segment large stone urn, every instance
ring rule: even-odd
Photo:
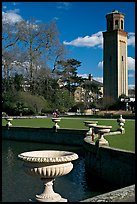
[[[12,126],[11,120],[12,122],[13,118],[9,118],[11,117],[7,118],[6,117],[7,123],[6,125],[8,128]]]
[[[26,173],[30,175],[39,176],[43,182],[44,184],[44,188],[43,192],[39,195],[36,195],[34,199],[30,200],[32,201],[37,202],[67,202],[67,199],[63,198],[62,198],[60,194],[54,192],[53,187],[53,181],[54,181],[56,177],[62,176],[67,174],[73,169],[73,165],[71,161],[78,159],[78,155],[76,153],[64,151],[48,150],[44,150],[40,151],[35,151],[25,152],[18,155],[18,156],[24,163],[23,162],[23,167]]]
[[[99,146],[100,146],[104,145],[109,146],[109,143],[108,142],[104,137],[105,134],[110,132],[110,129],[113,127],[111,126],[110,126],[99,125],[95,126],[94,130],[97,135],[98,133],[98,138]]]
[[[56,130],[61,127],[56,123],[60,122],[61,118],[54,117],[56,118],[52,118],[52,121],[56,124],[54,124],[53,128]]]
[[[97,125],[98,121],[84,121],[85,125],[85,126],[89,127],[89,129],[87,133],[86,132],[86,136],[91,136],[92,138],[92,142],[94,142],[95,136],[94,131],[94,127]]]

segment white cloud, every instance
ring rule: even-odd
[[[6,12],[2,12],[2,20],[3,24],[8,24],[12,25],[19,22],[24,21],[22,17],[18,14],[16,13],[19,12],[19,9],[14,9],[16,10],[10,10]],[[29,20],[26,21],[26,26],[31,28],[35,30],[38,29],[38,25],[35,23],[38,23],[42,21],[40,20],[35,20],[35,22],[33,23],[29,22]]]
[[[98,67],[101,68],[103,68],[103,61],[102,61],[98,63]]]
[[[99,31],[99,32],[92,35],[91,36],[79,37],[77,39],[73,40],[70,42],[64,41],[63,43],[66,45],[72,45],[78,47],[97,47],[95,46],[102,48],[103,42],[103,38],[102,31]]]
[[[35,23],[36,21],[33,23],[32,23],[28,20],[27,19],[26,24],[27,28],[32,28],[30,29],[38,30],[39,26]]]
[[[3,9],[6,9],[8,7],[4,6],[3,5]]]
[[[134,79],[135,75],[136,74],[127,74],[129,75],[127,76],[132,78],[133,77]]]
[[[11,67],[12,66],[15,68],[20,68],[18,67],[23,68],[21,67],[25,68],[29,68],[30,66],[30,62],[26,61],[22,62],[20,62],[16,60],[15,61],[11,63]],[[33,64],[34,67],[38,69],[42,68],[41,67],[41,65],[39,65]]]
[[[78,47],[96,47],[103,48],[103,36],[102,31],[100,31],[96,33],[91,35],[92,36],[79,37],[69,42],[66,41],[62,42],[66,45],[70,45]],[[131,32],[129,32],[128,35],[128,46],[131,46],[135,47],[135,33]]]
[[[36,23],[41,23],[43,21],[41,20],[35,20]]]
[[[131,57],[128,57],[128,70],[135,70],[135,59]],[[103,68],[103,61],[100,61],[98,64],[99,69],[100,68]]]
[[[128,84],[128,89],[135,89],[135,85],[131,84],[129,86]]]
[[[135,70],[135,59],[131,57],[128,57],[128,70]]]
[[[57,17],[52,18],[57,21],[58,20],[60,19]]]
[[[131,46],[135,47],[135,33],[131,32],[129,32],[128,35],[128,45],[132,45]]]
[[[103,83],[103,77],[94,77],[93,79],[99,82]]]
[[[71,3],[69,2],[57,2],[57,7],[58,9],[62,9],[66,10],[70,9],[71,5]]]
[[[11,10],[6,12],[2,12],[2,22],[5,24],[14,24],[23,20],[23,18],[19,15],[16,13],[20,11],[17,9],[14,10]]]
[[[90,76],[87,74],[78,74],[78,76],[84,78],[88,78]]]
[[[93,79],[99,82],[103,83],[103,77],[93,77]],[[78,76],[84,78],[88,79],[89,78],[89,74],[78,74]]]

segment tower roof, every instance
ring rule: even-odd
[[[114,14],[120,14],[125,15],[117,10],[113,10],[113,11],[107,14],[107,15]]]
[[[118,10],[113,10],[112,13],[119,13]]]

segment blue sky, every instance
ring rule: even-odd
[[[3,17],[10,21],[16,22],[22,19],[27,21],[31,18],[33,18],[39,22],[46,23],[55,20],[60,34],[59,36],[60,40],[66,47],[69,52],[66,58],[73,58],[81,62],[81,65],[78,69],[78,74],[86,77],[91,73],[94,79],[99,81],[103,81],[103,69],[102,64],[103,58],[102,35],[102,31],[106,31],[106,14],[114,10],[117,10],[124,14],[125,14],[125,31],[128,32],[128,78],[129,86],[131,87],[135,85],[135,2],[2,2],[2,13]]]

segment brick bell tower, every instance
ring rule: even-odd
[[[116,10],[115,10],[106,15],[107,25],[107,31],[103,33],[103,63],[103,94],[104,104],[111,104],[117,101],[119,97],[122,94],[126,94],[124,95],[128,96],[128,76],[127,55],[127,35],[128,33],[124,31],[124,14],[121,13]]]

